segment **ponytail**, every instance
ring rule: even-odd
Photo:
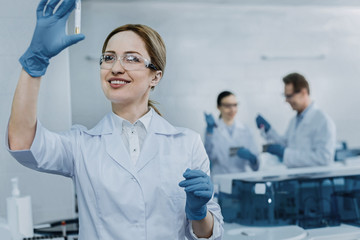
[[[153,105],[158,104],[158,102],[154,101],[149,99],[148,102],[148,106],[154,109],[156,113],[160,115],[161,117],[162,115],[158,109]]]

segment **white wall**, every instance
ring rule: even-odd
[[[151,26],[159,32],[166,42],[168,53],[167,67],[164,78],[153,94],[153,99],[160,101],[159,107],[168,120],[174,124],[191,128],[202,133],[205,126],[202,113],[207,110],[217,115],[216,106],[216,97],[221,90],[230,89],[236,93],[241,103],[240,118],[253,128],[259,142],[261,141],[255,126],[254,119],[257,113],[263,114],[279,132],[284,132],[289,119],[295,114],[282,98],[283,88],[282,77],[288,73],[296,71],[305,75],[310,83],[312,99],[333,118],[337,126],[339,140],[346,140],[350,146],[360,146],[360,112],[356,109],[360,102],[357,93],[360,86],[359,74],[360,46],[360,7],[296,6],[248,6],[231,3],[225,4],[203,3],[155,3],[151,2],[131,3],[114,3],[84,2],[83,6],[82,27],[86,39],[81,45],[70,51],[73,121],[91,127],[111,108],[102,93],[99,82],[98,60],[104,38],[113,28],[128,23],[141,23]],[[86,56],[95,59],[91,61],[85,60]],[[264,60],[263,55],[273,60]]]
[[[1,5],[0,12],[0,127],[0,213],[0,217],[6,217],[6,198],[11,194],[10,179],[18,176],[20,189],[23,194],[32,196],[32,202],[34,223],[70,217],[74,217],[74,197],[72,181],[64,177],[35,172],[24,167],[15,161],[6,150],[5,145],[5,132],[7,123],[10,113],[12,98],[21,68],[18,59],[23,53],[29,45],[35,25],[36,19],[35,11],[39,0],[14,0],[10,1],[0,0]],[[71,125],[70,85],[69,76],[69,67],[68,52],[66,51],[52,60],[46,76],[43,80],[40,95],[38,113],[38,117],[41,122],[50,129],[58,131],[68,129]]]

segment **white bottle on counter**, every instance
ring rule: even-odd
[[[31,196],[20,196],[20,193],[18,185],[18,178],[11,178],[12,188],[12,196],[7,198],[7,218],[11,234],[13,240],[20,240],[24,238],[28,238],[33,237],[33,224],[31,202]]]
[[[0,217],[0,239],[3,240],[12,240],[12,237],[10,231],[9,226],[5,218]]]

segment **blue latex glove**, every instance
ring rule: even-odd
[[[257,157],[253,154],[246,148],[244,147],[242,147],[238,149],[237,153],[238,157],[245,159],[246,159],[253,165],[255,165],[257,162]]]
[[[185,179],[179,183],[179,186],[185,188],[186,196],[187,196],[186,201],[186,205],[185,210],[188,220],[200,220],[206,217],[207,212],[207,208],[206,203],[212,198],[213,190],[213,185],[210,178],[207,174],[200,170],[194,170],[186,169],[183,175]]]
[[[259,114],[256,118],[256,123],[258,128],[260,128],[264,127],[266,133],[271,127],[271,125],[260,115]]]
[[[208,114],[204,113],[205,118],[207,125],[206,132],[211,134],[212,133],[213,133],[214,128],[218,126],[217,125],[214,118],[212,114]]]
[[[267,152],[268,152],[272,154],[277,155],[280,159],[281,162],[282,160],[284,155],[285,147],[281,146],[283,145],[277,144],[269,144],[267,147],[266,153]]]
[[[31,44],[27,50],[19,60],[25,71],[33,77],[39,77],[45,74],[50,58],[53,57],[69,46],[85,38],[84,34],[66,35],[66,22],[70,14],[75,7],[75,0],[64,0],[55,13],[52,12],[60,0],[51,0],[47,3],[48,0],[41,0],[37,9],[37,21]]]

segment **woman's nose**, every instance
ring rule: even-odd
[[[119,74],[123,74],[125,71],[124,67],[122,66],[120,61],[118,60],[116,60],[113,65],[111,71],[112,69],[112,73],[115,75]]]

